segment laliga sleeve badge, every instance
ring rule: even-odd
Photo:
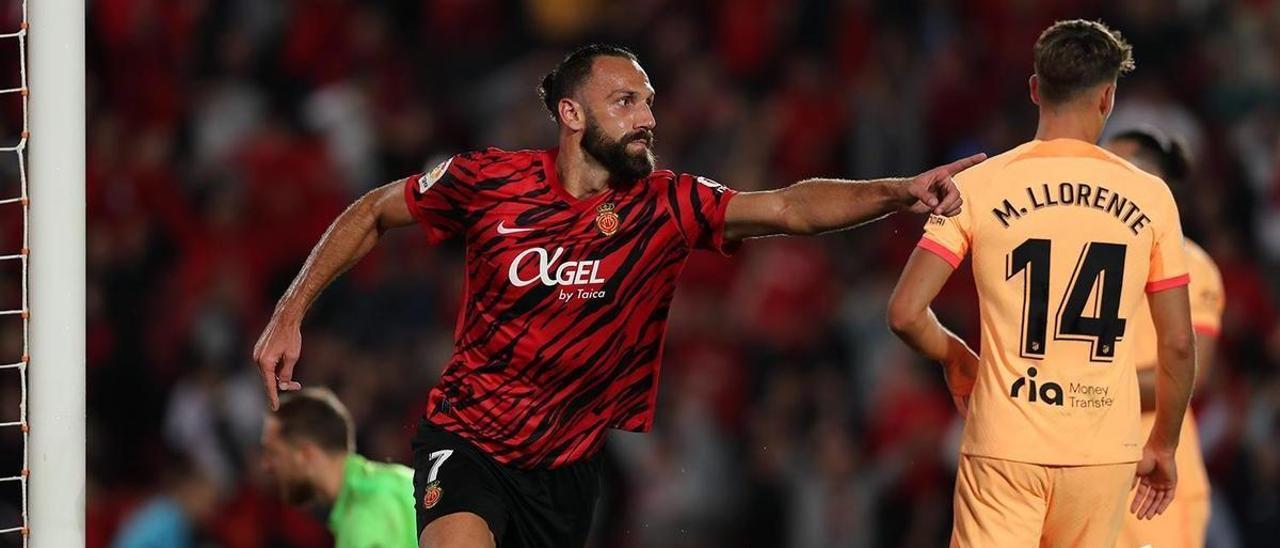
[[[607,202],[597,207],[597,212],[596,223],[597,227],[604,236],[610,236],[614,234],[618,231],[620,224],[620,219],[615,210],[615,204],[611,202]]]
[[[422,501],[424,509],[431,509],[440,501],[443,491],[438,481],[436,481],[429,484],[426,489]]]
[[[723,193],[727,190],[725,186],[715,181],[703,176],[698,176],[694,179],[699,183],[719,193]]]
[[[428,173],[419,178],[417,187],[419,194],[425,194],[427,190],[439,180],[447,171],[451,163],[453,158],[451,157],[440,163]]]

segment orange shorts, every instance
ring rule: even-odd
[[[1200,548],[1204,546],[1206,531],[1210,516],[1210,502],[1208,494],[1201,494],[1185,497],[1175,493],[1175,498],[1165,512],[1151,520],[1138,520],[1131,514],[1127,513],[1117,548]]]
[[[951,543],[952,548],[1055,547],[1110,547],[1116,543],[1127,508],[1128,496],[1137,463],[1084,466],[1046,466],[961,454],[954,498],[955,515]]]

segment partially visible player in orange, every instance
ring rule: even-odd
[[[1124,547],[1187,548],[1204,546],[1205,535],[1210,515],[1210,486],[1199,446],[1199,440],[1193,414],[1188,412],[1185,418],[1176,457],[1179,475],[1178,496],[1160,517],[1150,520],[1126,519],[1119,545]],[[1224,307],[1224,287],[1218,269],[1209,255],[1191,240],[1186,240],[1187,266],[1191,277],[1189,287],[1192,322],[1196,336],[1197,362],[1196,388],[1202,386],[1215,351]],[[1183,144],[1154,129],[1143,128],[1126,131],[1115,136],[1106,143],[1107,149],[1142,169],[1167,181],[1176,188],[1184,184],[1190,163]],[[1154,421],[1157,356],[1155,328],[1149,314],[1141,309],[1133,324],[1138,380],[1141,396],[1143,432],[1150,431]]]
[[[888,308],[890,326],[910,347],[943,364],[949,387],[966,419],[955,493],[952,547],[1113,547],[1121,530],[1128,493],[1139,478],[1131,511],[1144,520],[1163,512],[1173,498],[1176,484],[1175,453],[1195,374],[1195,354],[1182,235],[1176,203],[1165,183],[1095,144],[1114,105],[1118,77],[1133,68],[1131,48],[1118,34],[1099,22],[1077,20],[1057,22],[1041,34],[1034,47],[1035,71],[1029,82],[1032,101],[1040,108],[1036,138],[955,177],[965,204],[959,216],[929,218],[924,236],[903,271]],[[928,306],[964,256],[971,254],[981,316],[981,358],[941,325]],[[1133,325],[1147,301],[1157,330],[1158,360],[1154,427],[1143,441]]]

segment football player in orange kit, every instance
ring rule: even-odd
[[[1118,545],[1128,548],[1147,546],[1155,548],[1187,548],[1203,546],[1210,513],[1210,486],[1201,453],[1194,417],[1189,411],[1185,418],[1176,457],[1179,475],[1178,496],[1159,518],[1151,520],[1126,519]],[[1197,388],[1201,386],[1212,360],[1221,323],[1224,305],[1224,289],[1220,273],[1210,256],[1192,240],[1185,240],[1187,266],[1191,276],[1189,288],[1192,322],[1196,336],[1197,358]],[[1144,128],[1121,132],[1107,141],[1106,148],[1144,170],[1170,182],[1175,188],[1186,183],[1184,179],[1189,168],[1189,160],[1182,144],[1157,130]],[[1136,361],[1141,396],[1143,432],[1149,431],[1154,421],[1156,356],[1156,331],[1151,319],[1141,308],[1134,324]]]
[[[903,271],[889,305],[889,324],[895,333],[924,356],[943,363],[948,384],[966,419],[955,493],[952,546],[1113,547],[1121,530],[1126,499],[1137,474],[1138,488],[1130,510],[1145,520],[1162,512],[1173,498],[1176,481],[1175,453],[1195,374],[1195,355],[1182,233],[1176,204],[1165,183],[1095,144],[1113,108],[1118,77],[1133,68],[1131,48],[1118,34],[1099,22],[1076,20],[1055,23],[1037,39],[1029,93],[1040,114],[1036,138],[955,177],[965,205],[957,217],[930,217],[923,238]],[[971,255],[981,314],[981,358],[941,325],[928,306],[965,255]],[[1149,436],[1143,441],[1133,322],[1148,301],[1158,336],[1155,420]]]

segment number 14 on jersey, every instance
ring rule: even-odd
[[[1116,343],[1122,339],[1128,321],[1118,317],[1122,290],[1127,246],[1113,243],[1089,242],[1084,245],[1077,260],[1066,294],[1058,300],[1054,333],[1054,340],[1080,341],[1091,343],[1091,362],[1112,362],[1116,352]],[[1050,298],[1050,267],[1052,244],[1051,240],[1034,238],[1024,241],[1007,256],[1006,280],[1010,280],[1023,273],[1024,297],[1020,354],[1023,358],[1045,359],[1047,342]]]

